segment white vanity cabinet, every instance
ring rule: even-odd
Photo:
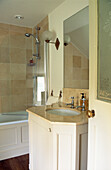
[[[35,114],[35,115],[31,113],[29,115],[29,134],[30,164],[30,170],[87,170],[87,136],[88,132],[87,129],[87,124],[77,125],[75,123],[51,122]]]

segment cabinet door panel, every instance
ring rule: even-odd
[[[32,125],[31,132],[34,134],[31,137],[30,146],[31,144],[31,159],[30,157],[31,161],[30,160],[31,164],[31,170],[45,170],[43,169],[51,170],[51,137],[52,135],[50,131],[48,131],[49,128],[46,124],[46,127],[42,126],[41,125],[34,121],[32,121]]]
[[[53,128],[53,170],[75,170],[75,156],[74,152],[76,151],[76,138],[74,136],[76,131],[74,130],[76,130],[73,126],[61,125],[57,125],[56,127],[56,124]]]

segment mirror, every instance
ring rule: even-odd
[[[89,7],[86,7],[77,13],[66,20],[64,22],[64,88],[86,89],[90,88],[89,87]]]

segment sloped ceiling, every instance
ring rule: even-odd
[[[89,57],[89,25],[83,25],[85,26],[81,27],[76,30],[69,33],[68,34],[71,38],[71,40],[72,44],[78,48],[86,57]]]
[[[89,8],[87,7],[80,11],[76,14],[71,17],[64,22],[64,33],[70,36],[71,40],[71,43],[75,46],[88,58],[89,56]]]
[[[66,0],[0,0],[0,23],[7,23],[16,25],[25,26],[33,27],[34,26],[38,23],[51,12],[58,6]],[[14,18],[15,15],[20,15],[24,16],[24,20],[19,20],[19,21]]]

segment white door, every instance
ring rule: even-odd
[[[90,95],[89,102],[90,103],[89,106],[90,110],[93,109],[95,110],[95,117],[88,120],[89,125],[88,129],[89,131],[88,144],[89,142],[88,149],[88,170],[111,170],[111,104],[109,103],[98,100],[97,99],[97,0],[89,0],[89,15],[90,21],[89,19],[90,31],[90,38],[89,42],[90,48],[90,72],[89,74],[90,80],[89,90],[90,92],[89,97]],[[103,0],[101,1],[107,1],[105,0]],[[106,2],[110,1],[111,0],[107,0],[108,1]],[[110,19],[110,23],[111,25],[111,21]]]

